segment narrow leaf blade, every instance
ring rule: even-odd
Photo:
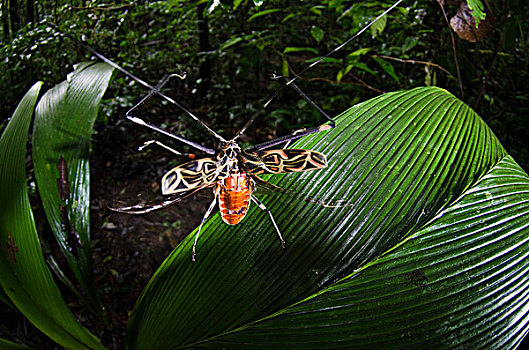
[[[90,349],[99,349],[103,348],[97,339],[79,324],[65,303],[44,260],[29,201],[26,185],[25,153],[29,127],[35,103],[42,83],[36,83],[22,100],[5,130],[0,140],[0,210],[0,240],[2,251],[0,255],[0,282],[4,291],[20,311],[38,328],[59,344],[67,348]]]
[[[90,184],[89,159],[90,140],[101,99],[108,85],[113,68],[103,63],[94,64],[84,63],[77,66],[74,72],[70,73],[68,79],[47,92],[42,98],[37,106],[33,131],[33,156],[35,173],[40,195],[47,218],[57,241],[81,286],[92,302],[100,312],[103,308],[94,285],[90,257],[90,221],[89,208],[90,204],[89,189]],[[66,189],[59,191],[58,181],[64,181]],[[59,170],[62,166],[64,174],[60,175]]]

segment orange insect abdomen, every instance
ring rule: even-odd
[[[231,225],[237,225],[247,214],[253,189],[251,182],[245,173],[236,172],[219,182],[220,189],[219,194],[219,204],[221,216],[224,222]]]

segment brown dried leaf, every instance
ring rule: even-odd
[[[487,15],[485,20],[480,22],[480,23],[477,29],[471,11],[468,7],[466,2],[462,2],[455,16],[451,17],[450,24],[451,27],[461,39],[473,42],[481,41],[492,33],[496,26],[496,22],[494,16],[487,6]]]

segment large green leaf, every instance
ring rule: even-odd
[[[514,348],[527,332],[528,274],[528,247],[529,178],[510,157],[506,157],[451,205],[437,213],[436,217],[388,253],[377,259],[360,271],[354,273],[319,293],[268,318],[240,328],[211,341],[208,345],[229,347],[232,343],[268,347],[286,344],[302,347],[332,348],[356,347],[385,348],[438,347],[449,348]]]
[[[89,188],[90,184],[89,159],[90,140],[100,101],[106,89],[113,70],[111,66],[103,63],[83,63],[76,66],[75,71],[69,74],[68,79],[47,92],[40,100],[36,110],[33,134],[33,159],[36,178],[40,196],[50,225],[60,247],[81,286],[99,310],[103,309],[93,282],[90,254],[90,241]],[[70,192],[66,200],[62,201],[58,188],[59,171],[58,166],[61,157],[67,167]]]
[[[329,168],[321,171],[270,177],[270,182],[323,200],[344,199],[348,204],[338,208],[325,208],[281,195],[261,198],[274,215],[288,245],[283,251],[267,214],[253,207],[243,222],[235,227],[223,224],[218,215],[207,221],[198,243],[197,262],[191,263],[192,234],[168,257],[147,286],[135,308],[129,325],[127,343],[130,349],[165,349],[175,347],[298,347],[307,348],[398,347],[513,347],[527,331],[526,295],[529,206],[529,178],[506,153],[490,130],[474,112],[446,91],[436,88],[418,88],[410,91],[386,94],[352,108],[337,118],[337,127],[326,134],[318,134],[304,139],[293,146],[320,150],[328,156]]]
[[[0,142],[0,244],[2,250],[0,257],[0,283],[4,291],[19,310],[38,328],[59,344],[67,348],[84,349],[101,349],[101,345],[97,339],[78,323],[64,301],[44,260],[29,201],[26,185],[26,145],[28,138],[28,132],[35,103],[42,83],[36,83],[22,100],[2,135]]]

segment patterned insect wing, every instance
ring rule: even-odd
[[[168,171],[162,179],[162,193],[165,195],[180,193],[207,186],[216,181],[217,175],[217,166],[216,161],[210,158],[204,158],[182,164]]]
[[[305,149],[281,149],[277,150],[270,150],[248,153],[243,161],[243,165],[246,171],[250,174],[278,174],[292,172],[300,172],[321,169],[327,167],[327,161],[325,155],[317,151]]]

